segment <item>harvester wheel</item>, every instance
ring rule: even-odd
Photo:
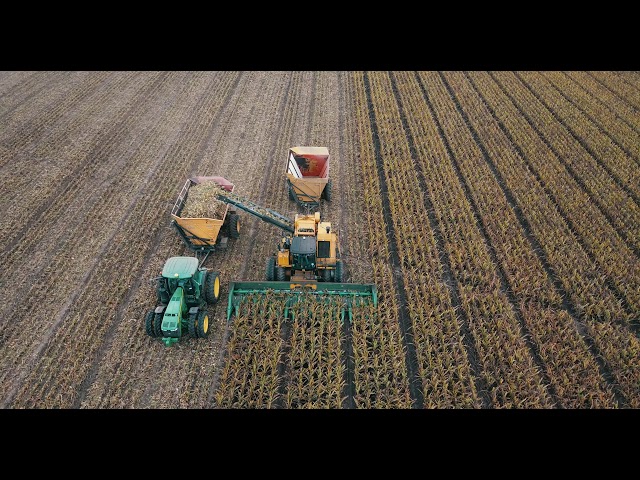
[[[188,320],[187,325],[188,323],[188,332],[190,337],[194,338],[198,338],[197,332],[198,314],[196,313],[194,314],[190,314]]]
[[[266,259],[266,280],[269,281],[273,281],[275,277],[275,257],[271,256]]]
[[[344,264],[342,260],[338,260],[336,264],[335,275],[335,282],[340,283],[342,283],[344,279]]]
[[[219,273],[212,271],[207,271],[204,283],[204,294],[206,302],[210,305],[217,303],[219,298],[220,292],[220,284]]]
[[[327,184],[326,184],[322,194],[322,199],[323,197],[326,201],[330,202],[332,197],[332,181],[328,180]]]
[[[162,330],[161,328],[164,315],[163,313],[155,313],[155,315],[153,325],[154,332],[156,337],[163,337]]]
[[[277,267],[276,268],[276,277],[277,281],[286,281],[286,272],[284,268],[279,266]]]
[[[196,330],[198,338],[206,338],[209,333],[209,320],[208,313],[206,309],[199,309],[197,316],[197,330]]]
[[[236,239],[240,237],[240,220],[239,215],[235,214],[231,214],[229,218],[229,231],[230,237]]]
[[[155,312],[153,311],[148,311],[145,317],[145,330],[147,334],[148,335],[152,337],[156,337],[154,326]]]
[[[327,268],[322,271],[322,277],[324,282],[331,282],[331,272],[333,272],[329,269]]]

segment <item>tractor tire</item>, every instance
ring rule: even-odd
[[[321,196],[323,198],[328,202],[330,202],[332,197],[332,181],[328,180],[327,184],[326,184]]]
[[[196,332],[198,338],[206,338],[209,334],[209,319],[207,310],[203,308],[198,311],[197,318],[197,323]]]
[[[188,328],[188,333],[191,338],[198,338],[197,329],[198,318],[198,314],[197,313],[195,314],[190,314],[188,318],[187,324]]]
[[[238,239],[240,236],[240,216],[234,213],[230,215],[229,220],[229,236],[234,239]]]
[[[275,278],[275,257],[271,256],[266,259],[266,280],[269,281],[273,281]]]
[[[157,303],[164,305],[168,305],[170,300],[170,296],[168,292],[165,288],[166,284],[166,278],[158,278],[157,283],[156,291],[157,297]]]
[[[161,338],[163,337],[162,330],[161,328],[164,315],[163,313],[155,313],[153,325],[154,332],[156,337],[160,337]]]
[[[288,191],[289,199],[293,201],[297,200],[296,199],[296,196],[292,185],[290,184],[288,184]]]
[[[154,326],[155,313],[152,309],[152,311],[148,311],[145,317],[145,328],[146,334],[150,336],[151,337],[156,337]]]
[[[338,260],[336,264],[335,275],[335,282],[340,283],[342,283],[344,279],[344,263],[342,260]]]
[[[204,283],[204,294],[205,300],[207,304],[212,305],[218,302],[220,293],[220,285],[219,272],[208,271],[205,278]]]
[[[277,268],[276,266],[276,277],[277,281],[286,281],[286,270],[282,267],[278,266]]]

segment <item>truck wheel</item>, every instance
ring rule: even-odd
[[[271,256],[266,259],[266,280],[269,281],[273,281],[275,277],[275,257]]]
[[[342,260],[338,260],[336,264],[335,275],[335,282],[340,283],[342,283],[344,279],[344,265]]]
[[[197,330],[196,330],[198,338],[206,338],[209,333],[209,319],[207,310],[203,308],[198,311],[197,318]]]
[[[212,271],[208,271],[205,278],[204,285],[204,294],[205,300],[210,306],[218,302],[220,291],[220,284],[219,273]]]
[[[158,278],[157,283],[157,288],[156,292],[157,294],[157,303],[164,305],[168,305],[170,298],[168,291],[166,289],[166,278]]]
[[[154,328],[155,336],[158,337],[163,337],[162,330],[161,328],[164,314],[162,313],[155,313],[154,322]]]
[[[229,231],[230,237],[236,239],[240,237],[240,222],[239,215],[235,214],[231,214],[229,218]]]
[[[198,314],[196,312],[195,314],[191,314],[189,315],[187,324],[188,326],[188,332],[190,337],[192,338],[196,338],[198,337],[197,332]]]
[[[326,201],[330,202],[332,197],[332,181],[328,180],[327,184],[326,184],[321,197],[325,199]]]
[[[145,317],[145,328],[146,334],[152,337],[156,337],[154,326],[155,312],[153,311],[148,311]]]
[[[277,281],[286,281],[286,272],[284,268],[279,266],[277,267],[276,268],[276,277]]]

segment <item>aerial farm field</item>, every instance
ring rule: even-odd
[[[0,72],[0,292],[0,406],[5,409],[252,408],[474,408],[640,408],[640,75],[636,72],[106,72],[16,72]],[[144,316],[156,303],[154,279],[169,256],[192,255],[171,226],[171,209],[187,177],[219,175],[234,183],[236,193],[290,217],[302,212],[288,197],[285,182],[287,148],[299,145],[327,146],[331,155],[332,201],[321,203],[320,214],[338,230],[348,283],[375,283],[379,298],[378,307],[355,308],[352,322],[342,322],[338,306],[300,303],[294,320],[282,317],[283,298],[270,294],[227,324],[227,288],[232,280],[264,280],[266,257],[274,252],[282,231],[241,211],[242,236],[208,257],[204,265],[221,273],[221,301],[209,308],[211,333],[206,339],[183,338],[170,348],[145,333]]]

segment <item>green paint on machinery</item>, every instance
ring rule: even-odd
[[[199,266],[199,260],[195,257],[188,257],[178,256],[169,258],[165,263],[161,276],[157,278],[156,292],[158,305],[155,309],[147,312],[145,319],[146,333],[152,337],[159,337],[167,347],[172,345],[188,332],[192,338],[203,338],[209,335],[209,320],[206,306],[216,304],[219,298],[220,290],[219,273]]]
[[[377,308],[377,289],[375,284],[353,284],[349,283],[319,282],[295,283],[279,281],[264,281],[262,282],[230,282],[227,312],[227,322],[234,316],[240,316],[243,302],[256,296],[254,294],[263,295],[272,292],[276,293],[280,292],[285,293],[290,297],[284,307],[283,315],[286,319],[293,304],[308,295],[312,295],[319,301],[323,301],[327,303],[342,303],[342,319],[347,314],[351,322],[351,308],[358,305],[372,304]]]

